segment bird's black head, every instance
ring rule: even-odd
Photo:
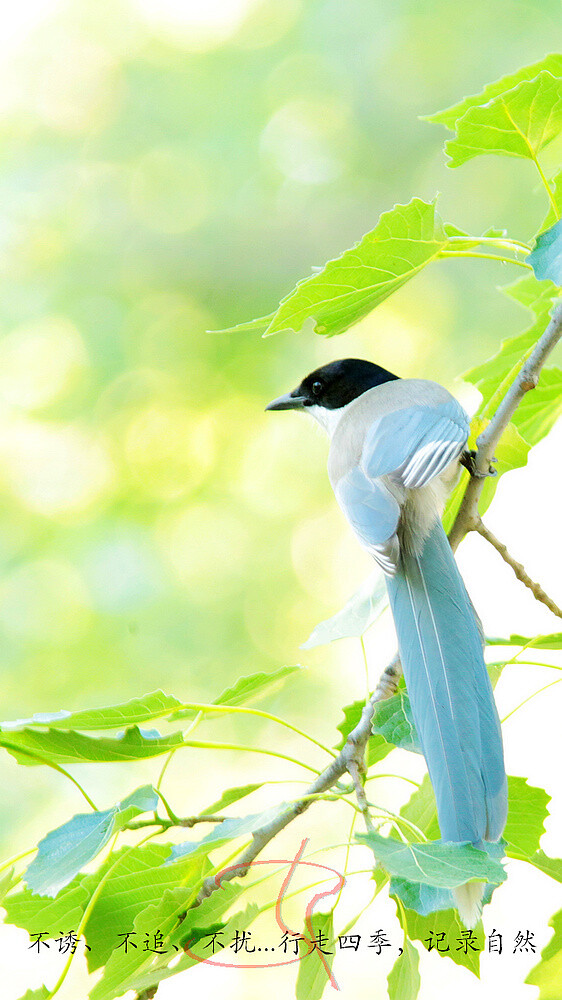
[[[269,403],[266,410],[289,409],[298,409],[311,406],[319,406],[331,410],[339,409],[368,390],[387,381],[395,380],[399,377],[368,361],[360,359],[349,358],[331,362],[315,370],[304,378],[298,387],[291,392]]]

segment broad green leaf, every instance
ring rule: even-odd
[[[91,893],[84,884],[85,875],[79,875],[53,899],[35,895],[27,888],[8,896],[3,903],[7,916],[7,921],[27,931],[30,935],[41,932],[46,932],[49,938],[56,938],[61,931],[65,932],[76,931],[81,921],[90,897]]]
[[[545,635],[539,635],[535,637],[530,637],[514,634],[509,637],[487,637],[486,641],[488,645],[512,646],[522,647],[527,646],[533,649],[562,649],[562,632]]]
[[[551,308],[559,293],[555,285],[550,282],[540,282],[530,274],[501,289],[503,293],[516,301],[534,314],[534,320],[530,327],[512,337],[503,340],[497,353],[486,361],[463,373],[463,379],[476,386],[482,394],[484,405],[490,401],[497,391],[501,389],[500,399],[505,393],[518,372],[522,364],[547,326]]]
[[[562,221],[558,220],[553,226],[536,236],[535,247],[527,259],[529,264],[533,267],[537,280],[552,280],[559,288],[562,284]]]
[[[373,733],[382,735],[386,741],[398,747],[420,753],[422,752],[412,715],[409,697],[405,692],[400,692],[375,705],[372,721],[372,729]]]
[[[338,725],[337,729],[342,734],[342,738],[334,749],[340,750],[344,745],[349,734],[356,726],[359,723],[365,703],[359,700],[343,708],[344,716],[344,720]],[[372,735],[369,739],[367,747],[366,762],[368,768],[383,759],[392,751],[393,747],[381,735]]]
[[[239,818],[229,818],[220,823],[216,824],[211,832],[199,841],[181,843],[174,846],[170,854],[168,864],[182,857],[212,850],[236,838],[251,833],[278,818],[288,807],[286,803],[281,803],[276,806],[262,812]]]
[[[421,982],[419,971],[419,955],[416,949],[405,936],[403,950],[388,976],[388,992],[389,1000],[416,1000]]]
[[[188,954],[182,954],[184,942],[194,927],[205,929],[214,924],[233,903],[240,894],[240,889],[228,884],[194,910],[190,910],[184,920],[179,920],[190,898],[187,888],[166,889],[160,899],[139,912],[128,929],[133,931],[133,939],[138,942],[137,949],[129,949],[128,954],[114,948],[107,962],[103,976],[90,995],[90,1000],[110,1000],[131,989],[140,991],[198,964],[197,958]],[[250,906],[243,912],[237,914],[224,925],[225,934],[236,925],[239,930],[245,929],[259,912],[257,906]],[[152,954],[143,949],[142,941],[154,939],[155,934],[162,934],[164,955]],[[167,967],[175,956],[177,961],[171,970]],[[182,955],[178,963],[177,955]]]
[[[554,367],[548,367],[541,370],[538,386],[527,392],[519,405],[515,415],[517,426],[524,439],[532,445],[536,443],[547,435],[562,414],[562,370]]]
[[[441,221],[435,210],[435,205],[414,197],[407,205],[397,205],[389,211],[382,214],[375,228],[351,249],[344,252],[339,258],[329,261],[320,272],[301,281],[291,293],[282,300],[265,335],[288,330],[300,331],[306,325],[313,325],[316,333],[331,336],[345,331],[436,258],[448,242]]]
[[[234,706],[247,705],[266,694],[270,694],[280,689],[288,677],[304,669],[299,665],[294,665],[283,667],[271,673],[260,672],[240,678],[233,686],[226,689],[214,700],[213,704]]]
[[[434,791],[428,774],[425,774],[419,788],[413,792],[410,798],[400,810],[400,815],[419,827],[429,840],[439,839],[440,835]]]
[[[157,809],[158,797],[152,786],[148,785],[140,788],[110,809],[102,812],[75,815],[71,820],[49,833],[39,842],[37,854],[25,872],[24,879],[31,892],[40,895],[55,896],[59,890],[69,884],[77,873],[102,850],[114,832],[135,816],[147,811]]]
[[[292,665],[283,667],[270,673],[260,672],[242,677],[232,686],[226,689],[214,700],[213,704],[232,707],[247,706],[267,694],[273,693],[281,688],[288,677],[304,669],[301,665]],[[188,708],[179,710],[170,717],[171,722],[180,720],[186,717],[191,717],[195,714],[193,709]],[[206,713],[206,718],[212,717],[212,712]]]
[[[551,918],[548,925],[554,927],[554,935],[542,952],[540,963],[534,967],[526,978],[525,982],[540,988],[538,1000],[560,1000],[560,985],[562,981],[562,909]]]
[[[555,880],[562,883],[562,858],[549,858],[544,852],[539,850],[527,859],[532,865]]]
[[[458,915],[456,909],[450,909],[433,912],[423,916],[410,909],[406,909],[407,934],[411,939],[420,941],[426,950],[433,944],[431,954],[449,958],[455,963],[464,967],[479,977],[480,954],[485,949],[485,937],[482,922],[479,922],[472,932],[474,936],[476,951],[463,944],[467,932]],[[436,945],[436,939],[439,934],[444,934],[439,947],[448,950],[438,951]],[[402,915],[398,909],[399,920]]]
[[[160,965],[163,957],[143,950],[143,943],[147,935],[149,940],[157,933],[161,935],[165,946],[169,947],[168,940],[173,930],[177,927],[179,915],[184,911],[191,894],[188,888],[182,887],[165,890],[158,902],[145,907],[135,920],[133,926],[123,927],[120,933],[131,932],[131,940],[136,943],[136,948],[129,947],[126,954],[123,948],[117,949],[118,940],[106,964],[103,976],[89,994],[91,1000],[113,1000],[128,990],[128,980],[134,975]],[[167,963],[179,952],[173,950],[167,956]],[[189,964],[196,964],[193,958]],[[184,967],[190,966],[186,962]]]
[[[107,864],[95,875],[105,875],[106,879],[85,928],[86,939],[92,951],[87,952],[88,969],[92,972],[106,963],[121,941],[120,934],[131,929],[136,918],[143,913],[146,907],[158,903],[168,889],[182,888],[186,894],[185,901],[195,894],[205,874],[204,859],[183,859],[169,866],[164,863],[169,855],[172,844],[153,844],[142,845],[131,852],[127,847],[115,853]],[[97,884],[87,878],[83,884],[92,892]],[[116,864],[114,868],[107,872],[108,866]]]
[[[517,86],[520,82],[532,80],[542,71],[548,71],[554,76],[562,76],[562,55],[554,53],[548,55],[541,60],[505,76],[489,84],[478,94],[466,97],[455,105],[428,116],[423,116],[422,120],[442,124],[454,132],[455,122],[466,114],[471,108],[484,106],[493,99]]]
[[[487,361],[463,374],[463,378],[477,387],[482,394],[483,400],[479,412],[491,417],[548,324],[553,303],[558,297],[559,291],[551,281],[539,282],[532,274],[504,288],[504,293],[532,311],[535,317],[532,325],[521,333],[502,342],[499,352]],[[513,416],[513,424],[528,445],[535,445],[550,429],[560,412],[560,398],[557,394],[558,369],[543,369],[537,388],[528,392]]]
[[[208,331],[206,332],[212,333],[229,334],[241,332],[245,332],[264,331],[269,325],[274,317],[275,313],[271,313],[271,314],[248,321],[237,324],[233,326],[216,330]]]
[[[378,571],[367,578],[358,590],[335,615],[317,625],[301,648],[306,649],[329,643],[342,638],[361,637],[367,630],[380,616],[389,603],[384,578]]]
[[[262,787],[263,783],[257,783],[234,787],[226,790],[217,801],[203,810],[201,815],[219,813],[228,806],[252,793],[256,790]]]
[[[44,731],[29,729],[7,733],[0,733],[0,745],[15,757],[18,763],[27,765],[52,764],[62,765],[89,762],[120,762],[144,759],[161,755],[180,746],[184,740],[181,732],[173,733],[163,737],[156,730],[142,731],[137,727],[133,726],[120,735],[113,737],[93,738],[74,731],[62,731],[51,729]]]
[[[456,905],[452,889],[428,884],[418,881],[414,881],[393,876],[390,881],[389,893],[400,899],[405,906],[423,916],[427,916],[432,913],[450,909]],[[486,854],[492,859],[500,862],[505,853],[505,846],[503,841],[486,845]],[[498,883],[487,882],[484,886],[483,902],[488,904]]]
[[[544,832],[544,822],[548,815],[548,805],[550,798],[543,788],[528,785],[525,778],[516,776],[508,776],[508,817],[503,836],[508,845],[508,853],[526,858],[538,850],[540,838]]]
[[[20,998],[20,1000],[49,1000],[51,992],[46,986],[42,986],[38,989],[34,990],[28,990],[25,995]]]
[[[121,704],[84,711],[70,712],[63,710],[53,713],[39,713],[30,718],[4,722],[0,726],[0,731],[8,732],[25,728],[34,727],[57,729],[70,729],[90,731],[123,728],[128,726],[145,722],[155,718],[169,715],[182,704],[179,700],[159,690]]]
[[[522,81],[512,89],[499,94],[483,105],[472,105],[456,123],[456,138],[447,141],[445,149],[450,158],[449,167],[456,167],[478,155],[487,154],[496,154],[535,159],[540,151],[562,131],[562,79],[542,70],[533,80]]]
[[[313,933],[318,945],[310,954],[305,956],[298,964],[298,972],[296,984],[296,1000],[321,1000],[325,988],[330,978],[330,974],[335,948],[333,934],[333,911],[326,913],[313,913],[311,919]],[[305,926],[302,933],[309,938],[310,928]],[[331,953],[324,955],[323,951]]]
[[[452,888],[474,879],[488,881],[498,884],[504,881],[506,876],[501,864],[486,853],[468,845],[438,842],[418,844],[405,844],[390,838],[386,838],[374,832],[363,834],[357,834],[355,839],[371,848],[376,858],[391,875],[414,882],[420,882],[440,888]]]

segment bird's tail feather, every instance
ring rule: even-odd
[[[387,583],[397,634],[400,653],[414,719],[435,793],[442,838],[447,841],[468,841],[478,846],[484,840],[497,840],[503,831],[507,809],[506,782],[500,724],[483,655],[481,638],[472,606],[441,523],[437,520],[419,554],[403,552],[399,571]],[[473,913],[481,909],[482,883],[468,883],[459,889],[459,912]]]
[[[456,906],[460,917],[466,928],[472,930],[476,925],[481,917],[485,884],[483,882],[471,881],[457,887],[452,890]]]

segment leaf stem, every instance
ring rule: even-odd
[[[497,262],[510,263],[524,268],[527,270],[532,270],[531,265],[528,264],[515,258],[506,257],[494,254],[490,254],[473,251],[453,250],[449,251],[441,250],[438,256],[452,258],[456,257],[484,259],[492,260]]]
[[[233,713],[238,714],[246,714],[266,719],[284,727],[296,733],[314,744],[334,758],[337,756],[332,750],[299,728],[284,720],[265,711],[237,706],[195,703],[186,703],[181,707],[194,710],[203,715],[209,713],[217,712],[225,714]]]
[[[559,678],[534,692],[525,699],[501,719],[502,724],[516,712],[536,696],[549,688],[562,682],[562,678]]]
[[[321,774],[319,770],[295,758],[277,751],[268,750],[263,748],[255,747],[232,743],[218,743],[207,741],[191,741],[187,740],[179,744],[177,749],[184,747],[189,747],[197,749],[205,749],[228,750],[257,753],[288,761],[304,768],[317,775]]]
[[[449,243],[461,245],[464,244],[472,244],[476,243],[484,245],[496,246],[501,249],[513,250],[513,252],[520,252],[528,255],[531,251],[528,245],[522,242],[508,238],[489,237],[483,236],[474,238],[457,236],[448,238]]]
[[[10,752],[20,754],[31,758],[39,763],[50,767],[67,778],[74,784],[84,797],[94,812],[99,811],[95,804],[82,786],[65,768],[37,752],[24,748],[18,746],[12,747],[4,741],[1,746]]]
[[[105,884],[117,865],[133,851],[146,842],[156,836],[156,831],[149,834],[138,843],[132,846],[122,854],[118,856],[99,881],[84,911],[76,932],[76,940],[78,941]],[[47,996],[47,1000],[52,1000],[62,985],[67,975],[74,958],[74,953],[71,951],[59,978],[52,989]],[[119,835],[119,830],[115,835],[108,856],[110,857],[114,849]]]

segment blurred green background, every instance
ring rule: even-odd
[[[496,286],[516,279],[516,269],[480,262],[436,264],[343,338],[206,333],[269,312],[300,277],[358,240],[394,202],[436,195],[445,218],[476,233],[494,224],[528,240],[547,209],[529,162],[480,157],[453,173],[442,155],[443,130],[418,119],[555,48],[560,25],[559,0],[452,4],[447,0],[144,0],[60,3],[36,0],[7,11],[0,56],[2,240],[0,375],[0,634],[3,718],[116,702],[159,687],[186,699],[209,700],[240,675],[299,661],[312,665],[296,699],[283,693],[272,708],[310,719],[311,696],[319,719],[363,691],[359,669],[342,685],[334,652],[298,650],[317,621],[333,613],[370,569],[336,511],[325,472],[326,443],[295,415],[263,414],[267,400],[294,386],[309,369],[334,357],[361,354],[405,375],[432,377],[450,385],[458,373],[486,356],[523,316],[497,293]],[[22,817],[61,782],[34,771],[22,774],[10,758],[4,761],[6,793]]]

